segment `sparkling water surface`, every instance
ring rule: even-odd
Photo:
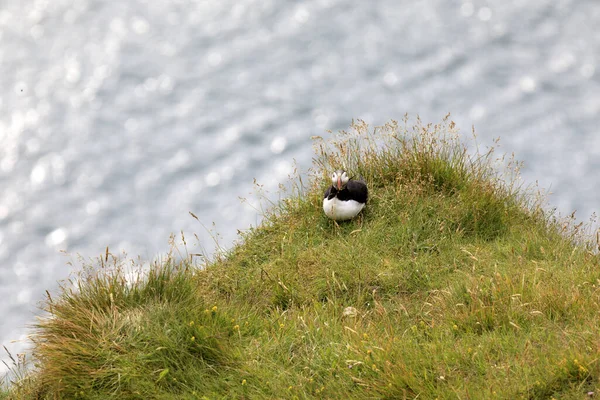
[[[376,125],[408,114],[436,123],[449,111],[460,128],[468,134],[473,124],[483,144],[501,137],[501,151],[514,154],[525,162],[524,181],[551,188],[550,204],[566,215],[576,208],[582,221],[599,208],[600,168],[600,29],[600,8],[595,0],[382,1],[368,2],[333,0],[280,1],[270,0],[193,0],[112,2],[99,0],[0,0],[0,341],[14,353],[24,350],[27,325],[33,323],[38,301],[80,266],[66,264],[80,254],[87,258],[102,254],[106,247],[148,260],[167,251],[170,233],[196,233],[205,247],[212,250],[212,237],[188,212],[193,212],[207,228],[214,222],[225,248],[235,240],[236,232],[260,221],[255,202],[243,203],[238,199],[252,193],[254,177],[272,192],[287,177],[296,162],[305,171],[312,161],[311,136],[346,128],[355,117]]]

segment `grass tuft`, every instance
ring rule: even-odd
[[[202,375],[215,375],[218,369],[229,368],[235,365],[235,356],[227,345],[235,332],[228,316],[213,305],[203,303],[196,294],[197,287],[190,278],[189,265],[174,262],[171,258],[152,266],[143,276],[127,273],[130,268],[115,258],[113,266],[103,268],[98,265],[89,265],[78,278],[62,285],[58,298],[48,298],[43,307],[49,316],[39,320],[35,327],[35,334],[32,339],[35,347],[37,387],[33,397],[43,397],[58,392],[62,398],[101,398],[109,394],[119,398],[147,398],[148,393],[176,395],[202,385],[196,381]]]
[[[306,178],[293,178],[286,197],[265,213],[262,224],[243,233],[240,242],[225,254],[199,266],[170,257],[133,276],[127,263],[108,254],[43,305],[49,316],[36,325],[34,333],[34,364],[29,373],[18,375],[0,398],[180,399],[227,398],[366,398],[513,399],[583,398],[599,391],[600,275],[597,238],[571,217],[562,220],[542,207],[545,199],[518,179],[519,162],[494,154],[494,147],[483,150],[460,134],[448,116],[438,125],[394,121],[372,129],[360,120],[328,141],[316,138],[314,163]],[[339,224],[327,219],[322,212],[322,194],[332,170],[341,168],[366,181],[370,190],[369,204],[357,219]]]

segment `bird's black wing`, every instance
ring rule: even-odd
[[[329,200],[330,200],[336,196],[338,192],[336,188],[334,186],[330,186],[325,192],[324,194],[324,198],[326,198]]]
[[[361,203],[366,203],[368,199],[368,189],[365,183],[361,181],[351,180],[346,185],[347,190],[351,193],[351,198]]]

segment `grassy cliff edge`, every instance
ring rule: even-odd
[[[297,179],[286,199],[273,206],[259,226],[243,233],[240,242],[224,255],[200,265],[197,257],[170,257],[146,270],[141,278],[132,280],[129,272],[137,267],[107,252],[95,265],[87,266],[75,286],[67,285],[43,304],[49,317],[39,320],[32,335],[34,366],[15,377],[0,399],[182,399],[259,398],[516,399],[583,398],[600,394],[600,270],[596,244],[573,222],[558,219],[542,208],[542,199],[519,185],[517,162],[496,159],[493,151],[468,150],[452,121],[447,118],[437,125],[391,123],[372,129],[360,121],[328,142],[316,137],[316,156],[307,183]],[[337,224],[323,216],[321,195],[330,171],[342,167],[367,181],[371,195],[364,213],[353,221]]]

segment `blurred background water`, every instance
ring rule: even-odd
[[[208,228],[213,222],[225,248],[235,240],[236,232],[260,221],[255,208],[238,200],[252,192],[254,177],[272,191],[287,178],[295,160],[304,171],[312,162],[311,136],[347,128],[354,117],[375,125],[418,113],[425,122],[439,122],[448,111],[466,134],[473,124],[483,144],[501,136],[501,150],[525,161],[524,181],[552,189],[551,204],[565,215],[576,209],[582,221],[599,208],[600,157],[600,6],[596,0],[432,0],[428,1],[266,0],[191,0],[110,2],[102,0],[0,0],[0,341],[13,352],[23,351],[26,326],[34,321],[37,303],[77,266],[60,250],[93,258],[109,249],[147,260],[167,251],[170,233],[195,232],[210,252],[213,239],[187,212],[193,211]]]

